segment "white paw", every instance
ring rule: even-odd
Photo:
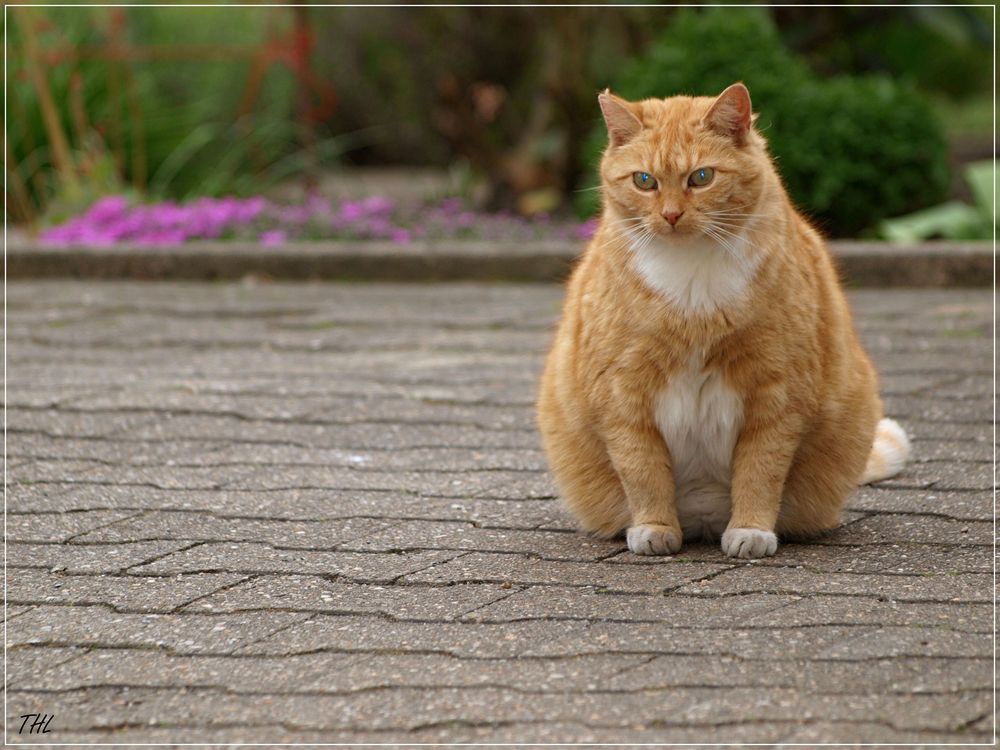
[[[728,557],[751,558],[758,558],[772,555],[776,552],[778,544],[776,536],[773,532],[754,528],[731,528],[723,533],[721,544],[722,549]]]
[[[629,550],[635,554],[648,555],[668,555],[678,551],[681,546],[681,539],[679,534],[668,527],[660,525],[644,524],[628,528],[627,541]]]

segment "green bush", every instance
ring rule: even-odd
[[[793,201],[827,233],[837,236],[855,235],[886,218],[941,201],[949,184],[946,144],[942,127],[928,102],[916,92],[882,76],[820,78],[784,47],[768,14],[759,8],[681,10],[672,26],[642,56],[630,62],[611,88],[629,100],[678,94],[713,95],[739,79],[748,85],[759,117],[757,125],[766,138]],[[607,137],[599,124],[588,142],[587,159],[595,168]],[[584,213],[597,207],[593,191],[583,192],[577,206]]]

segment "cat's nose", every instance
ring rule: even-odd
[[[678,211],[666,210],[662,212],[662,215],[667,221],[671,226],[675,226],[685,211]]]

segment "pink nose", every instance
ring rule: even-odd
[[[675,226],[683,214],[683,211],[664,211],[662,215],[668,222],[671,226]]]

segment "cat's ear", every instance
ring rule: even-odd
[[[630,103],[616,96],[607,89],[598,96],[598,98],[612,146],[619,146],[625,144],[637,135],[642,130],[642,123],[633,111]]]
[[[752,109],[749,91],[743,83],[739,82],[730,86],[718,96],[704,119],[706,125],[717,132],[732,137],[740,146],[744,143],[753,121]]]

